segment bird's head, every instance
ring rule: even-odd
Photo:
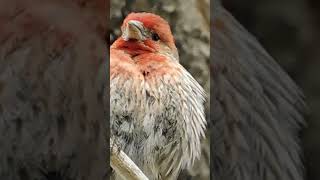
[[[151,13],[130,13],[124,20],[121,28],[122,34],[112,46],[114,48],[125,50],[129,54],[136,56],[140,54],[149,53],[153,53],[172,54],[177,58],[177,50],[175,45],[175,41],[169,26],[168,22],[159,16]]]

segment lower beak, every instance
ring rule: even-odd
[[[139,21],[133,20],[131,20],[127,22],[127,25],[123,31],[123,32],[122,36],[125,41],[132,40],[132,39],[135,40],[141,41],[146,39],[143,32],[144,32],[144,28],[142,23]]]

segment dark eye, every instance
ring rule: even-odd
[[[153,32],[151,35],[152,40],[156,41],[160,40],[160,38],[158,34]]]

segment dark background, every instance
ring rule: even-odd
[[[302,145],[304,152],[304,160],[306,171],[307,180],[315,180],[320,179],[320,120],[320,49],[319,42],[320,38],[319,34],[320,26],[320,1],[314,0],[247,0],[222,0],[223,4],[244,27],[256,37],[263,46],[304,91],[310,111],[307,120],[307,126],[303,131],[301,135]]]

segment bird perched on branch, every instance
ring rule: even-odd
[[[159,16],[149,13],[131,13],[125,19],[121,28],[123,34],[112,45],[110,49],[110,98],[111,128],[111,136],[125,153],[135,162],[150,179],[158,180],[161,179],[176,179],[181,169],[190,167],[196,158],[200,157],[200,138],[204,135],[204,131],[206,122],[204,114],[204,108],[205,94],[203,89],[193,77],[179,63],[179,58],[173,35],[167,22]]]
[[[212,121],[211,147],[212,179],[223,180],[303,180],[303,168],[300,157],[300,150],[298,134],[304,122],[303,114],[307,111],[303,95],[298,87],[263,48],[254,37],[247,32],[221,5],[218,1],[214,1],[213,10],[213,22],[211,50],[212,64],[212,81],[211,86],[212,92],[211,113]]]

